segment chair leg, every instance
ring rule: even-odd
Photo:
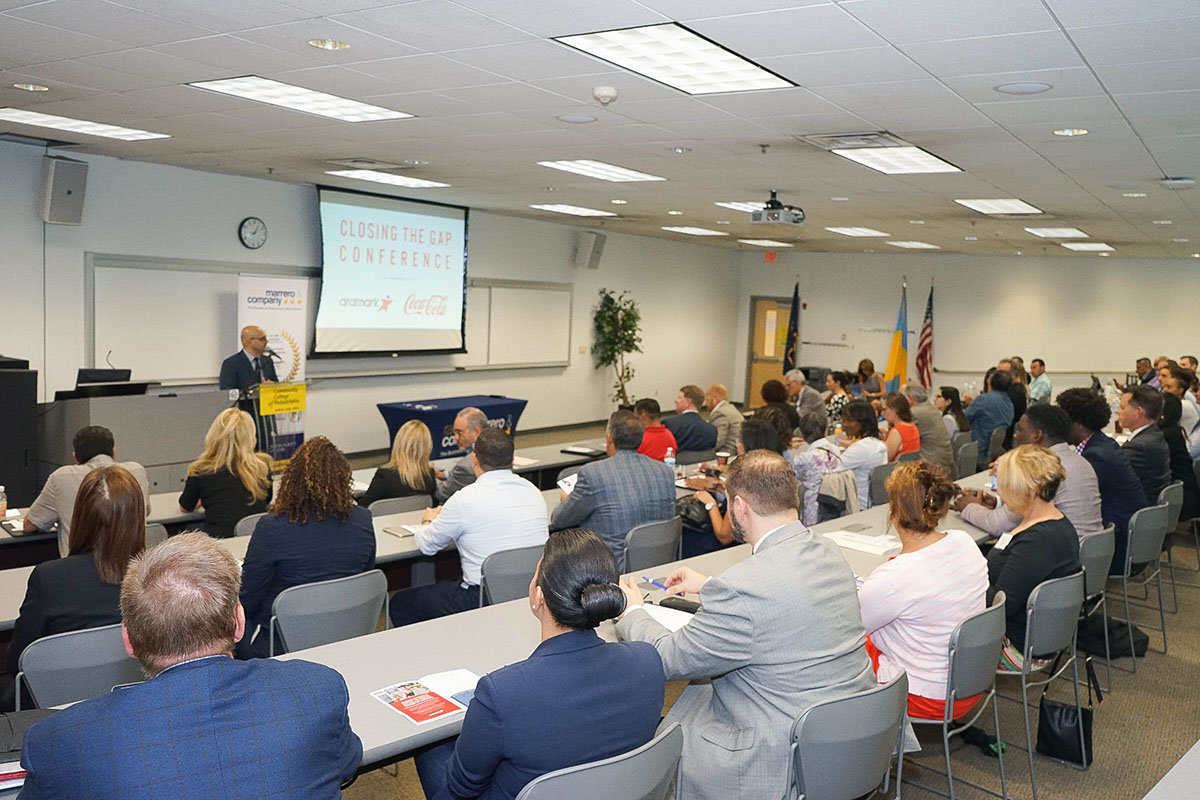
[[[1000,730],[1000,722],[998,708],[998,696],[993,696],[991,700],[993,705],[994,725],[994,730],[998,745],[997,746],[1001,787],[1001,797],[1007,798],[1006,780],[1004,766],[1004,748]]]
[[[1080,743],[1080,749],[1082,764],[1080,769],[1086,769],[1091,766],[1087,757],[1083,719],[1079,688],[1078,658],[1074,656],[1072,658],[1074,695],[1077,712],[1077,721]]]
[[[1106,670],[1106,675],[1108,682],[1108,686],[1104,689],[1110,693],[1113,687],[1111,654],[1107,622],[1106,603],[1106,593],[1101,595],[1100,609],[1104,623],[1105,658]]]
[[[1030,776],[1033,800],[1037,800],[1036,778],[1035,773],[1034,751],[1035,747],[1030,726],[1028,713],[1029,707],[1027,689],[1027,673],[1028,663],[1022,665],[1021,679],[1022,697],[1022,713],[1025,730],[1026,748],[1030,772]]]
[[[1132,658],[1132,672],[1137,673],[1137,658],[1132,635],[1133,626],[1129,601],[1128,590],[1128,578],[1123,576],[1122,579],[1122,589],[1125,612],[1125,619],[1127,626],[1131,660]]]
[[[1176,584],[1172,552],[1172,548],[1167,548],[1166,552],[1169,571],[1169,577],[1171,585],[1171,591],[1173,602],[1173,606],[1169,613],[1174,614],[1178,612],[1178,604]]]
[[[955,790],[951,762],[949,734],[948,729],[950,724],[943,722],[942,728],[943,748],[949,793],[950,800],[956,800]]]
[[[909,725],[907,713],[903,716],[901,726],[898,732],[896,749],[897,759],[895,786],[895,800],[900,800],[901,787],[902,781],[902,771],[904,759],[904,744],[906,731]]]
[[[1160,615],[1160,620],[1162,628],[1163,644],[1163,654],[1167,653],[1167,631],[1165,621],[1165,615],[1162,578],[1161,567],[1157,576],[1157,587]]]

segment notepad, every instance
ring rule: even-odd
[[[822,534],[842,548],[884,556],[894,554],[900,550],[900,542],[888,536],[877,536],[841,530]]]
[[[407,524],[403,524],[396,527],[383,527],[384,532],[401,538],[415,535],[416,531],[420,526]]]
[[[513,467],[527,467],[538,463],[538,459],[513,455]]]
[[[413,681],[402,682],[371,692],[372,697],[387,705],[415,724],[425,724],[465,710],[473,697],[480,676],[468,670],[460,669],[429,675]]]
[[[578,479],[578,473],[573,473],[564,477],[557,482],[558,487],[566,494],[571,494]]]
[[[26,777],[26,772],[21,766],[19,761],[8,762],[0,763],[0,791],[22,787]]]
[[[653,604],[647,604],[642,606],[651,617],[672,632],[677,631],[686,625],[694,618],[694,614]]]

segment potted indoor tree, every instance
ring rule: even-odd
[[[624,292],[619,293],[601,288],[600,301],[594,313],[594,342],[592,351],[597,369],[612,367],[615,375],[613,398],[624,408],[632,407],[632,402],[628,393],[628,385],[634,376],[634,368],[626,359],[627,354],[642,352],[640,330],[640,311],[635,300]]]

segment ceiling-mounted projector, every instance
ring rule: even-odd
[[[751,223],[758,224],[775,223],[799,226],[805,222],[805,213],[801,208],[782,204],[777,198],[777,190],[771,189],[769,199],[765,204],[763,209],[751,212]]]

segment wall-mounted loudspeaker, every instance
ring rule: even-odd
[[[40,211],[44,222],[55,224],[80,225],[83,220],[83,209],[88,167],[87,162],[67,158],[46,156],[43,160],[43,178]]]
[[[604,234],[589,231],[581,234],[578,240],[575,256],[575,264],[577,268],[598,269],[606,239]]]

